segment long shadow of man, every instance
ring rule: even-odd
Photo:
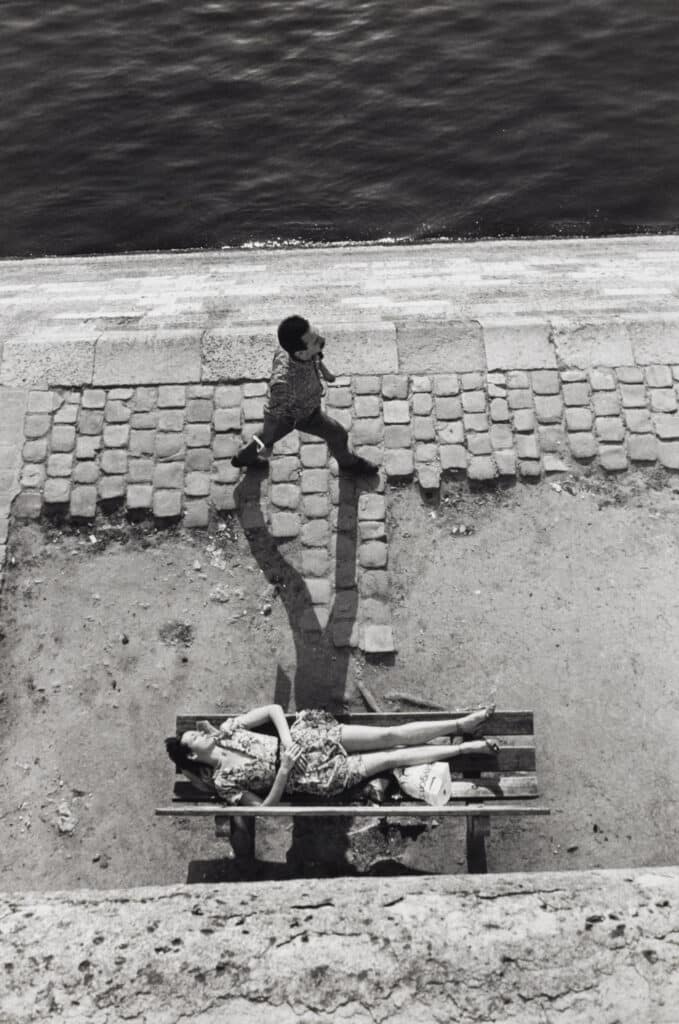
[[[272,536],[267,527],[261,506],[261,490],[267,469],[253,466],[241,478],[235,490],[238,517],[252,552],[267,580],[276,587],[288,616],[296,650],[296,667],[293,680],[278,666],[273,699],[287,710],[292,701],[296,710],[307,708],[341,709],[345,703],[347,677],[351,654],[349,641],[356,622],[358,607],[358,591],[356,585],[356,562],[358,523],[358,500],[361,493],[376,490],[379,485],[375,479],[357,479],[340,472],[334,568],[335,595],[326,624],[322,623],[302,575],[279,551],[281,540]],[[319,821],[310,827],[303,820],[295,817],[288,864],[304,873],[319,874],[318,867],[311,869]],[[345,819],[333,819],[333,849],[339,854],[348,847]],[[345,870],[352,871],[351,866],[345,863]]]

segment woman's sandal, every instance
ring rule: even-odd
[[[500,746],[497,741],[488,737],[484,736],[482,739],[486,744],[489,748],[489,752],[497,754],[500,750]]]

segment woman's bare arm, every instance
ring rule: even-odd
[[[269,721],[273,723],[277,731],[283,747],[288,747],[292,742],[290,732],[283,709],[279,704],[269,704],[252,710],[239,717],[240,723],[244,728],[255,728]]]

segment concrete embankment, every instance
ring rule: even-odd
[[[0,897],[0,944],[4,974],[3,1019],[18,1024],[47,1020],[109,1024],[125,1019],[167,1024],[187,1020],[210,1024],[226,1020],[249,1022],[387,1021],[429,1024],[433,1020],[514,1024],[547,1024],[551,1022],[676,1024],[679,1004],[679,869],[498,875],[485,878],[445,877],[296,881],[215,887],[202,885],[83,893],[25,894]]]

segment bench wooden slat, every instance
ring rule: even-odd
[[[232,807],[217,803],[193,804],[189,803],[157,808],[155,812],[157,816],[222,817],[393,817],[467,816],[479,815],[505,816],[532,815],[550,815],[550,809],[533,804],[505,803],[494,804],[488,800],[479,803],[457,804],[447,804],[441,807],[434,807],[420,803],[404,803],[397,805],[361,805],[295,806],[287,804],[279,804],[268,807]]]
[[[429,711],[425,712],[371,713],[339,714],[334,716],[340,724],[366,725],[383,727],[402,724],[412,721],[432,721],[463,717],[468,711],[437,712]],[[504,711],[498,710],[479,731],[478,736],[485,732],[489,735],[532,735],[534,730],[533,711]],[[176,735],[180,736],[185,731],[195,729],[197,720],[206,719],[218,727],[225,719],[244,713],[237,710],[227,714],[215,714],[211,713],[178,715],[176,721]],[[271,724],[261,730],[275,734],[275,729]],[[285,716],[290,725],[294,720],[296,715],[290,714]]]

